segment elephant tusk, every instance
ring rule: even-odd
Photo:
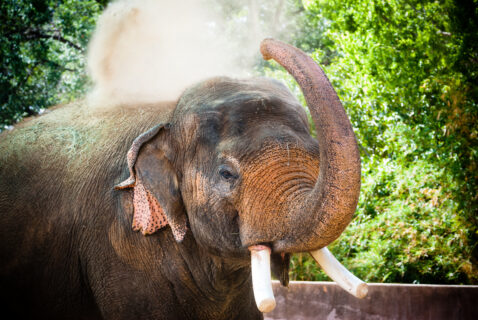
[[[342,265],[332,254],[326,246],[324,248],[310,252],[311,255],[322,268],[327,275],[332,279],[341,287],[346,291],[356,297],[361,299],[365,297],[368,292],[368,288],[367,284],[355,276]]]
[[[271,250],[269,247],[261,245],[257,245],[249,247],[251,254],[251,264],[253,288],[256,304],[259,310],[264,313],[272,311],[275,307],[276,303],[272,289],[270,261]]]

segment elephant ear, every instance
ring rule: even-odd
[[[134,141],[127,155],[127,159],[130,177],[114,187],[117,189],[134,188],[133,198],[134,210],[132,230],[141,231],[144,235],[153,233],[169,224],[177,242],[181,242],[184,238],[187,231],[187,221],[184,207],[180,193],[178,180],[176,172],[166,155],[165,150],[170,150],[166,137],[166,132],[169,128],[169,124],[161,124],[138,136]]]

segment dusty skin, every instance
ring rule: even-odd
[[[281,261],[291,252],[317,249],[339,235],[350,218],[336,190],[331,200],[321,189],[340,178],[333,176],[335,165],[327,166],[329,172],[323,173],[324,161],[319,155],[324,148],[335,152],[324,159],[342,159],[337,148],[344,145],[335,136],[332,150],[324,140],[320,146],[309,136],[304,111],[283,85],[268,79],[235,80],[228,78],[216,78],[189,88],[176,103],[158,103],[137,108],[121,107],[107,112],[82,106],[81,102],[61,107],[45,115],[31,120],[2,136],[0,195],[1,223],[4,228],[1,238],[1,269],[4,309],[13,307],[27,317],[34,314],[38,318],[83,317],[124,318],[202,319],[261,318],[252,294],[248,247],[255,244],[267,244],[272,250],[272,262],[287,268]],[[126,155],[136,137],[161,123],[169,123],[140,147],[136,161],[130,161],[134,174],[158,201],[164,211],[170,226],[187,229],[184,238],[173,237],[170,227],[160,229],[148,237],[132,231],[134,187],[118,190],[112,188],[130,176]],[[269,162],[277,169],[269,174],[275,178],[268,181],[257,172],[267,172]],[[321,124],[333,132],[346,129],[329,129],[337,124]],[[351,168],[338,168],[340,174],[353,172]],[[294,204],[300,206],[300,212],[295,213]],[[337,190],[352,190],[346,185]],[[284,272],[272,265],[277,274]],[[324,229],[324,238],[316,231]],[[312,109],[321,106],[310,103]],[[319,131],[319,137],[329,135]],[[59,298],[66,302],[57,305]]]
[[[261,49],[265,57],[275,59],[295,76],[304,93],[317,129],[318,141],[311,137],[305,112],[297,100],[284,85],[274,80],[262,78],[242,79],[215,77],[192,85],[171,102],[116,103],[114,107],[101,108],[87,100],[57,107],[43,115],[26,121],[0,136],[0,304],[6,314],[15,314],[18,318],[65,319],[260,319],[264,316],[257,308],[252,290],[249,246],[264,245],[271,249],[272,270],[286,286],[289,253],[322,248],[339,236],[349,222],[356,206],[360,184],[360,161],[354,134],[345,112],[332,87],[320,68],[302,52],[278,41],[265,40]],[[133,231],[134,216],[140,213],[135,205],[135,190],[140,184],[158,204],[167,220],[167,226],[150,223],[154,208],[147,196],[140,217],[149,235]]]

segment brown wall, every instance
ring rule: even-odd
[[[277,305],[276,309],[270,313],[265,314],[265,319],[299,319],[303,320],[316,319],[370,319],[374,320],[387,319],[425,319],[436,320],[469,319],[478,320],[478,286],[415,285],[401,284],[369,284],[368,296],[363,299],[357,299],[346,292],[332,282],[291,282],[288,289],[280,286],[275,280],[273,284]]]

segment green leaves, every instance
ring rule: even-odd
[[[471,267],[476,262],[477,222],[478,179],[476,164],[478,149],[476,120],[478,115],[476,88],[477,58],[471,47],[476,48],[476,29],[477,1],[471,3],[466,13],[452,1],[317,1],[303,1],[306,8],[316,22],[326,27],[324,33],[331,43],[327,49],[334,54],[328,59],[323,57],[324,49],[318,49],[311,54],[320,63],[328,60],[325,70],[341,98],[350,117],[358,139],[362,155],[363,175],[361,197],[356,216],[341,238],[331,245],[331,249],[350,269],[366,280],[386,282],[457,283],[477,283],[478,273]],[[316,279],[318,274],[299,274],[298,279]],[[297,267],[302,272],[309,270]]]
[[[269,2],[250,1],[208,0],[212,11],[221,13],[225,20],[217,22],[217,30],[239,40],[230,44],[238,49],[252,37],[265,32],[284,39],[293,38],[296,45],[310,54],[324,69],[344,104],[357,136],[362,158],[362,191],[357,213],[343,235],[330,248],[346,266],[367,281],[438,283],[477,283],[478,197],[478,60],[478,12],[476,0],[451,1],[309,0],[280,0]],[[84,52],[97,18],[107,1],[2,0],[0,6],[0,130],[26,116],[35,114],[52,105],[70,101],[82,96],[88,84],[85,68]],[[292,257],[292,279],[321,280],[327,279],[307,254]],[[284,81],[305,105],[304,99],[294,80],[275,64],[261,61],[257,65],[258,72]]]
[[[88,82],[85,70],[85,62],[83,54],[90,35],[94,27],[94,22],[102,7],[96,1],[75,1],[71,0],[59,1],[19,1],[7,0],[0,3],[0,14],[2,21],[0,28],[0,59],[1,63],[0,84],[0,131],[26,116],[33,115],[52,105],[70,101],[82,95]]]

